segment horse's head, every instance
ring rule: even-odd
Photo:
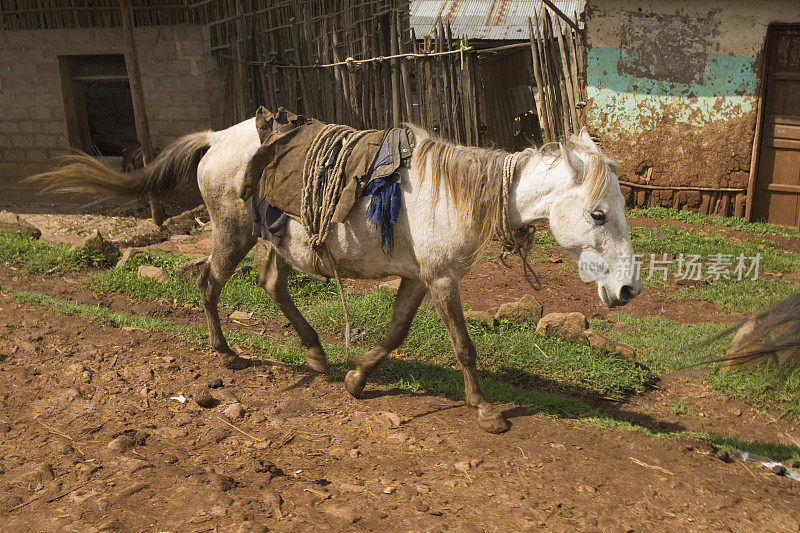
[[[560,146],[550,165],[535,165],[533,179],[529,179],[527,188],[536,187],[536,181],[548,183],[547,192],[538,198],[539,212],[546,215],[553,236],[557,242],[578,263],[582,280],[596,282],[600,299],[608,308],[626,304],[642,291],[638,268],[634,261],[632,245],[624,211],[624,199],[619,188],[616,163],[602,153],[584,128],[579,134]]]

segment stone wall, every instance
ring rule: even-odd
[[[752,148],[756,125],[762,56],[768,25],[774,22],[800,22],[800,3],[795,0],[769,0],[758,2],[741,0],[684,2],[675,0],[616,1],[589,1],[586,8],[588,45],[587,86],[588,95],[587,122],[591,133],[599,137],[604,150],[621,163],[620,179],[640,184],[721,188],[747,188]],[[623,187],[630,204],[671,206],[721,214],[739,213],[745,194],[733,192],[722,194],[692,191],[647,190]]]
[[[64,154],[69,147],[67,117],[60,78],[58,55],[124,54],[124,42],[121,28],[85,29],[18,31],[0,31],[0,184],[14,186],[19,178],[53,167],[55,158]],[[208,53],[208,38],[202,25],[136,27],[135,32],[147,112],[154,145],[164,147],[177,137],[197,130],[222,127],[220,76],[216,60]]]

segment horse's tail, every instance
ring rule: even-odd
[[[28,181],[44,184],[43,192],[66,192],[89,193],[113,196],[138,196],[148,193],[167,193],[196,181],[198,163],[213,142],[213,132],[207,131],[190,134],[178,139],[167,147],[147,166],[129,173],[119,172],[85,153],[72,154],[63,158],[64,164],[59,168],[27,178]]]

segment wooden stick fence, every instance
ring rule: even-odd
[[[530,39],[530,45],[535,77],[538,89],[537,109],[546,143],[564,138],[567,134],[579,132],[584,122],[580,111],[585,105],[585,69],[583,61],[583,46],[577,25],[565,23],[561,17],[544,7],[528,23]]]

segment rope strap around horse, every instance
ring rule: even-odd
[[[502,246],[501,260],[505,266],[509,266],[505,261],[505,256],[514,253],[518,254],[522,260],[524,277],[529,285],[536,291],[541,290],[541,282],[538,276],[528,263],[527,257],[533,244],[535,229],[532,225],[527,227],[520,228],[516,231],[512,231],[509,214],[510,191],[513,182],[517,164],[523,152],[507,154],[503,162],[501,206],[496,234]]]
[[[333,257],[325,243],[329,233],[333,217],[347,179],[345,165],[356,144],[368,131],[359,131],[344,125],[331,124],[325,126],[313,140],[306,157],[303,170],[303,189],[301,199],[300,220],[308,234],[312,250],[315,255],[314,262],[321,262],[321,251],[325,251],[337,283],[345,321],[345,340],[346,358],[350,357],[350,319],[342,282],[335,264]],[[341,142],[341,146],[331,168],[327,168],[332,153]]]

